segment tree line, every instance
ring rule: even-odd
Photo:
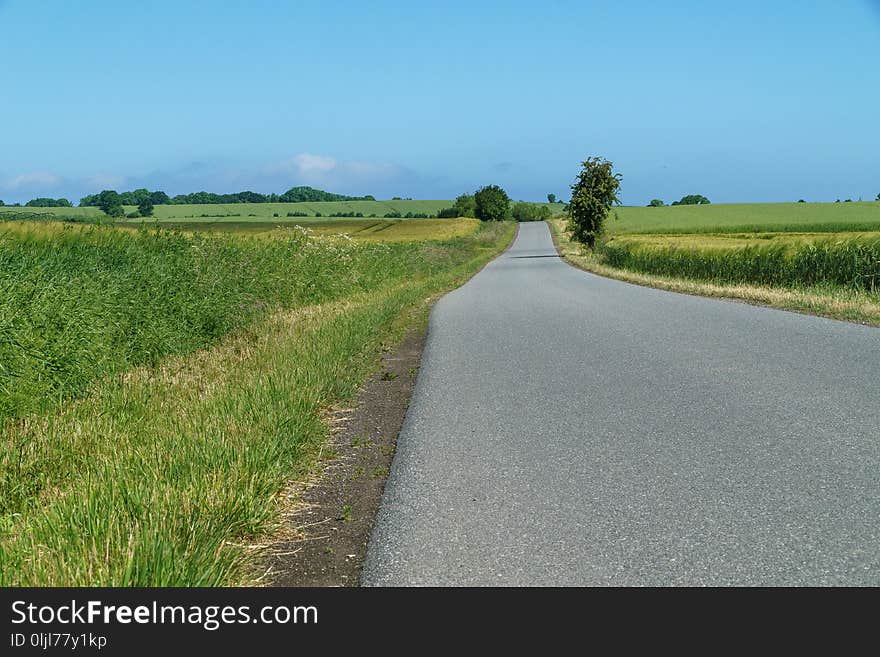
[[[673,206],[684,205],[696,205],[711,204],[711,201],[706,197],[702,195],[687,195],[678,201],[674,201],[669,205]],[[661,207],[665,206],[664,200],[659,199],[653,199],[648,203],[648,207]]]
[[[265,194],[249,191],[227,194],[219,194],[202,191],[189,194],[183,194],[170,197],[163,191],[150,191],[145,188],[118,194],[121,205],[138,206],[148,201],[154,205],[217,204],[322,202],[376,200],[372,195],[358,197],[332,193],[306,186],[296,186],[281,194]],[[99,207],[101,203],[101,196],[112,190],[106,190],[100,193],[83,197],[78,204],[82,207]]]

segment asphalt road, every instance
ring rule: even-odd
[[[415,391],[402,432],[361,580],[368,585],[880,585],[880,329],[725,301],[683,295],[612,281],[576,270],[557,258],[546,224],[522,224],[514,246],[465,285],[437,302]]]

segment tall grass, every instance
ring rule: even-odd
[[[272,241],[234,236],[201,236],[154,230],[128,231],[113,228],[0,223],[0,419],[41,411],[86,389],[95,379],[143,364],[152,364],[170,354],[183,354],[207,346],[230,331],[248,324],[274,306],[292,307],[324,302],[406,277],[431,274],[431,265],[420,257],[422,247],[416,244],[358,246],[343,240],[325,241],[310,239],[299,229],[280,230]]]
[[[680,277],[726,283],[742,283],[773,286],[800,287],[826,284],[873,291],[880,287],[880,238],[858,239],[822,239],[804,242],[778,242],[750,245],[734,248],[701,247],[697,244],[663,246],[635,237],[614,239],[606,242],[600,247],[599,254],[605,263],[614,267],[664,276]]]
[[[91,288],[82,316],[101,323],[100,309],[116,317],[117,305],[127,306],[123,292],[138,293],[135,271],[157,276],[139,283],[150,291],[137,298],[160,297],[154,316],[169,327],[157,333],[188,349],[207,336],[215,344],[186,355],[151,355],[142,366],[99,378],[93,371],[78,397],[46,412],[5,420],[0,438],[0,585],[217,585],[249,581],[250,543],[275,526],[281,507],[278,496],[287,481],[304,473],[327,432],[320,415],[330,404],[349,397],[374,365],[379,346],[395,339],[402,329],[401,315],[468,276],[509,241],[513,226],[490,226],[473,235],[442,242],[386,245],[359,245],[292,234],[288,240],[213,238],[207,241],[171,234],[61,233],[61,251],[82,251],[81,260],[69,254],[61,261],[92,263],[77,269],[103,281],[106,296]],[[242,316],[219,315],[229,335],[217,341],[218,332],[185,332],[163,313],[170,309],[202,308],[204,294],[223,302],[209,282],[219,276],[214,285],[230,290],[236,300],[223,307]],[[68,313],[77,307],[67,298],[80,288],[62,286],[59,276],[47,297]],[[154,258],[151,265],[134,265],[118,254]],[[20,239],[37,243],[44,236],[24,234]],[[133,335],[142,336],[140,324],[129,324]],[[109,254],[95,255],[107,243]],[[44,263],[57,262],[44,251]],[[114,275],[126,280],[114,286]],[[203,309],[189,316],[203,318]]]

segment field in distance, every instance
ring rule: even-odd
[[[289,213],[298,213],[313,217],[319,214],[324,217],[352,213],[360,213],[367,217],[374,214],[381,219],[387,213],[436,215],[441,210],[452,206],[453,200],[397,200],[382,201],[371,201],[308,202],[288,203],[193,204],[187,205],[155,205],[153,219],[161,221],[186,220],[191,221],[216,221],[220,220],[241,221],[280,218],[286,218]],[[0,220],[5,215],[52,215],[63,218],[87,219],[97,219],[104,216],[98,207],[54,208],[6,207],[0,207]],[[133,206],[125,206],[126,214],[138,210]]]
[[[480,222],[475,219],[464,218],[448,219],[350,219],[346,218],[334,219],[307,218],[287,219],[238,221],[211,221],[161,222],[161,226],[193,233],[229,233],[274,236],[279,236],[296,226],[301,226],[314,236],[346,235],[358,241],[379,242],[393,242],[435,240],[447,240],[472,234],[477,230]]]
[[[813,232],[880,231],[880,202],[842,202],[838,203],[791,203],[694,205],[655,207],[636,207],[628,206],[615,208],[616,218],[610,217],[606,228],[610,234],[635,233],[692,233]]]

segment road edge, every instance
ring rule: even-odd
[[[380,363],[346,406],[332,409],[326,418],[331,430],[311,477],[304,481],[291,483],[283,493],[288,499],[295,500],[294,507],[285,517],[286,535],[275,538],[258,563],[264,575],[259,579],[267,586],[304,587],[358,587],[399,438],[416,385],[429,330],[430,314],[439,299],[466,284],[513,247],[519,232],[518,223],[509,244],[456,286],[430,297],[399,318],[406,328],[401,339],[384,348]]]

